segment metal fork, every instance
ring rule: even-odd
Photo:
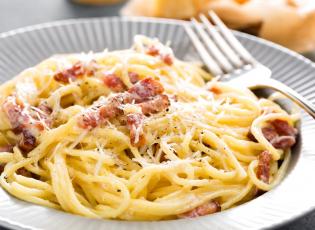
[[[208,20],[206,16],[202,14],[199,15],[202,25],[193,18],[191,22],[197,33],[189,25],[185,25],[185,29],[187,33],[198,52],[204,63],[212,74],[217,78],[223,80],[228,80],[227,83],[239,87],[245,87],[250,89],[265,88],[272,89],[281,93],[289,98],[307,112],[315,119],[315,107],[312,103],[295,91],[281,82],[271,78],[271,70],[257,61],[252,56],[242,45],[212,10],[209,14],[212,23]]]

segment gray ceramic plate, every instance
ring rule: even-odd
[[[315,207],[315,151],[313,146],[315,138],[315,122],[308,116],[303,113],[301,132],[301,149],[296,148],[287,175],[280,185],[271,191],[250,202],[220,213],[193,219],[188,219],[154,222],[134,222],[90,219],[43,207],[15,199],[0,189],[0,224],[7,227],[17,229],[74,229],[78,230],[97,229],[147,229],[170,230],[213,229],[257,229],[273,227],[293,219],[308,212]],[[177,57],[184,59],[198,58],[198,57],[181,24],[186,22],[140,18],[98,18],[95,19],[70,20],[45,24],[19,29],[6,33],[0,34],[0,81],[3,82],[11,78],[24,69],[31,66],[56,53],[66,53],[88,51],[101,51],[105,48],[112,50],[130,47],[134,35],[141,34],[157,37],[163,42],[170,41]],[[240,33],[235,33],[240,40],[259,61],[273,70],[273,77],[290,86],[310,100],[315,102],[315,65],[303,57],[284,48],[254,37]]]

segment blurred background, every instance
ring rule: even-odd
[[[231,28],[236,29],[275,42],[300,53],[315,61],[315,0],[128,0],[26,0],[0,0],[0,33],[26,26],[58,20],[78,18],[120,16],[118,15],[131,16],[144,16],[170,18],[187,20],[209,10],[214,10],[224,21]],[[315,210],[307,215],[292,222],[276,229],[285,230],[315,229]]]
[[[30,0],[0,0],[0,32],[6,31],[25,26],[35,24],[56,20],[71,18],[86,17],[96,17],[120,15],[129,16],[141,16],[158,17],[180,19],[188,20],[192,17],[197,17],[199,13],[204,13],[213,9],[230,28],[239,30],[275,42],[315,60],[315,0],[128,0]]]

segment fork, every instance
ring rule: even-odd
[[[315,119],[315,107],[311,102],[295,91],[281,82],[271,78],[272,73],[271,70],[257,61],[252,56],[243,46],[213,11],[208,12],[212,24],[204,14],[200,14],[199,17],[202,23],[197,22],[195,18],[190,19],[196,32],[194,32],[193,28],[186,24],[185,29],[205,65],[214,76],[216,78],[222,80],[226,80],[228,84],[238,87],[245,87],[250,89],[267,88],[277,91],[281,93],[293,101]]]

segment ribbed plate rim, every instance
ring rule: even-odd
[[[94,21],[105,20],[116,20],[140,22],[156,23],[175,24],[186,24],[190,22],[172,19],[160,19],[144,17],[92,17],[94,18],[89,18],[71,19],[61,20],[50,22],[42,23],[30,26],[19,28],[6,32],[0,33],[0,43],[3,38],[8,38],[15,35],[36,30],[40,30],[45,28],[62,26],[63,25],[77,24],[82,23]],[[276,44],[269,41],[236,31],[234,31],[238,36],[243,37],[249,40],[260,43],[260,44],[271,47],[276,50],[287,54],[295,58],[300,60],[315,70],[315,63],[306,58],[301,55],[290,50],[286,48]],[[0,216],[0,223],[4,226],[11,228],[22,229],[34,229],[36,228],[16,222],[10,219],[4,218]],[[314,208],[314,203],[313,206],[309,206],[301,213],[295,215],[294,219],[299,217],[309,212]],[[293,219],[289,220],[289,221],[281,223],[275,223],[272,227],[278,226],[293,220]]]

